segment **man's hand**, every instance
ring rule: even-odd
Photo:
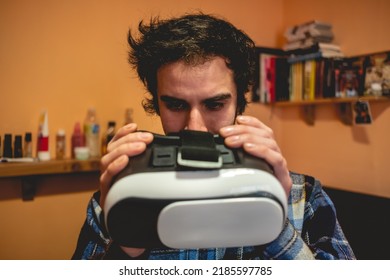
[[[137,132],[137,125],[133,123],[120,128],[108,145],[107,150],[107,154],[102,157],[101,162],[100,191],[101,191],[100,202],[101,209],[104,209],[105,200],[113,177],[119,173],[124,168],[125,168],[129,161],[129,157],[139,155],[145,151],[147,144],[151,143],[153,139],[153,134],[146,132]],[[123,251],[132,257],[136,257],[142,254],[145,249],[137,248],[131,248],[121,247]]]
[[[286,161],[282,154],[280,149],[274,138],[273,131],[259,120],[253,117],[247,116],[239,116],[235,119],[237,124],[221,128],[219,134],[225,138],[225,144],[232,148],[237,148],[242,147],[248,153],[252,155],[263,159],[269,163],[273,167],[275,175],[282,185],[288,198],[292,185],[292,183]]]
[[[129,162],[129,157],[139,155],[145,151],[147,144],[151,143],[153,139],[153,134],[146,132],[136,132],[137,126],[134,122],[119,129],[108,145],[107,150],[107,154],[102,157],[101,162],[100,191],[101,190],[100,205],[103,210],[105,200],[113,177],[119,173]]]

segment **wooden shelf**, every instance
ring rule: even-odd
[[[361,101],[377,102],[390,101],[390,97],[378,96],[359,96],[361,97],[337,98],[331,98],[311,100],[291,101],[276,102],[268,104],[275,107],[279,107],[298,106],[302,108],[303,112],[303,118],[305,122],[309,125],[314,125],[315,121],[315,110],[317,105],[336,104],[338,113],[340,119],[344,124],[349,125],[353,125],[353,113],[350,104],[354,102]]]
[[[100,159],[81,160],[67,159],[62,160],[51,160],[47,161],[25,162],[8,162],[0,164],[0,177],[8,177],[27,176],[38,175],[59,174],[79,172],[99,171]]]
[[[288,106],[314,105],[329,104],[350,103],[356,102],[359,101],[390,101],[390,97],[378,96],[363,96],[359,97],[339,98],[327,98],[311,100],[291,101],[285,101],[270,103],[270,105],[279,107]]]
[[[97,159],[81,160],[70,159],[42,161],[26,162],[8,162],[0,163],[0,178],[6,178],[15,177],[21,180],[22,196],[23,200],[33,200],[36,192],[37,180],[40,176],[49,175],[53,175],[70,174],[88,172],[98,172],[100,169],[100,158],[95,158]]]

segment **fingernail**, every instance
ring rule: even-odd
[[[238,135],[233,136],[228,138],[229,143],[235,143],[239,141],[240,140],[240,136]]]
[[[239,115],[241,116],[237,116],[237,118],[236,118],[238,122],[246,122],[247,118],[245,116]]]
[[[234,128],[233,126],[228,126],[230,127],[225,127],[221,129],[221,132],[224,134],[228,134],[232,132],[233,132]]]
[[[151,136],[151,134],[149,133],[141,133],[140,136],[140,138],[145,140],[150,138]]]
[[[127,124],[125,127],[125,129],[130,130],[134,130],[136,126],[136,124],[134,123],[129,123],[131,124]]]
[[[119,157],[114,161],[115,166],[116,165],[120,165],[124,162],[126,161],[126,157],[128,156],[125,155],[123,155]]]
[[[244,148],[247,149],[252,149],[256,146],[252,143],[244,143]]]

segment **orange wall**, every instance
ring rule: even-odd
[[[129,27],[136,27],[138,20],[159,14],[164,17],[198,9],[223,16],[248,33],[260,46],[277,47],[283,44],[282,32],[286,26],[315,18],[333,22],[336,39],[346,54],[351,55],[374,51],[390,50],[390,38],[384,29],[390,25],[388,15],[390,7],[387,0],[343,1],[314,1],[292,0],[244,0],[206,1],[202,0],[134,1],[93,1],[7,0],[0,3],[0,92],[2,107],[0,111],[0,134],[8,133],[21,134],[31,130],[36,137],[39,113],[44,109],[48,109],[51,140],[51,147],[54,148],[54,136],[57,128],[64,128],[69,136],[76,121],[83,121],[88,107],[96,107],[100,122],[104,128],[108,120],[115,120],[119,124],[123,123],[125,107],[134,108],[134,119],[142,128],[160,132],[161,128],[158,118],[146,117],[140,106],[144,90],[127,64],[126,34]],[[390,120],[389,103],[372,104],[374,124],[366,128],[348,127],[340,123],[336,117],[332,105],[318,106],[316,125],[310,128],[299,118],[299,108],[272,109],[258,104],[252,104],[247,112],[258,117],[272,127],[292,170],[313,174],[330,186],[390,197],[390,177],[387,173],[390,151],[385,145],[390,142],[388,124]],[[0,259],[68,259],[72,254],[81,225],[85,217],[85,208],[91,194],[98,185],[98,174],[84,177],[43,178],[34,202],[24,202],[20,201],[20,189],[14,180],[0,180],[0,219],[2,223],[0,234]]]
[[[64,128],[69,138],[76,121],[84,120],[88,107],[94,106],[101,124],[104,128],[109,120],[115,120],[119,125],[123,124],[125,108],[130,107],[134,109],[134,119],[141,128],[161,132],[159,118],[147,118],[140,105],[144,90],[127,63],[127,50],[126,37],[129,26],[135,28],[141,19],[147,19],[152,15],[169,16],[199,10],[224,16],[257,40],[258,45],[275,46],[282,23],[282,1],[264,0],[253,0],[237,1],[233,0],[217,1],[192,0],[140,1],[119,0],[113,1],[78,0],[62,1],[40,0],[33,1],[25,0],[5,0],[0,2],[0,92],[2,108],[0,112],[0,136],[5,133],[22,134],[30,130],[36,138],[39,114],[44,109],[48,110],[52,152],[53,156],[54,138],[57,129]],[[20,198],[20,185],[16,180],[0,179],[0,219],[2,223],[0,234],[0,259],[68,259],[73,252],[80,228],[85,218],[85,209],[92,192],[98,185],[98,174],[78,179],[72,176],[43,178],[33,202],[23,202]],[[265,14],[259,16],[264,9]]]

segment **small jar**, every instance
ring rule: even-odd
[[[75,158],[78,160],[88,160],[90,156],[89,148],[87,147],[76,147],[74,148]]]

